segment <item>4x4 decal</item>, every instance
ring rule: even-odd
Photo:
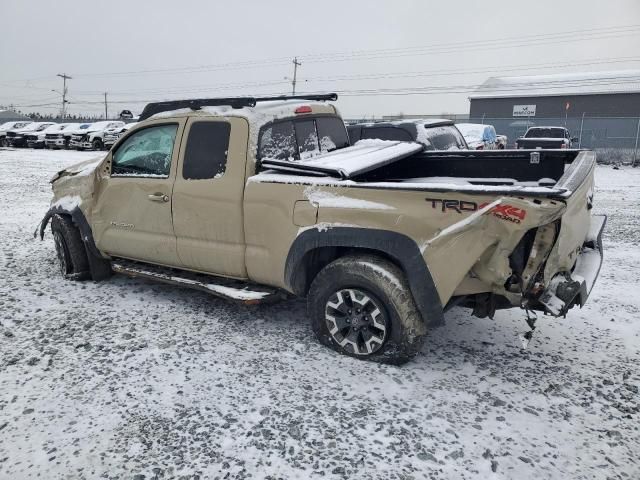
[[[427,198],[426,201],[431,203],[432,209],[439,209],[442,213],[450,210],[458,213],[467,212],[474,212],[485,207],[489,203],[484,203],[479,205],[475,202],[471,201],[458,200],[440,199]],[[498,218],[516,223],[519,223],[526,218],[526,210],[507,204],[498,204],[489,211]]]

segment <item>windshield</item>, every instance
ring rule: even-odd
[[[418,132],[417,141],[425,145],[425,150],[453,150],[466,149],[467,147],[464,137],[456,127],[451,125],[446,125],[431,127],[427,125],[424,125],[424,131],[418,126]]]
[[[467,142],[472,141],[482,141],[483,135],[484,125],[466,124],[456,124],[457,128],[463,135]]]
[[[564,138],[564,129],[560,128],[534,128],[528,130],[525,136],[527,138]]]
[[[12,129],[22,128],[26,126],[32,122],[7,122],[1,125],[0,126],[0,131],[4,131]]]
[[[34,130],[37,131],[42,131],[46,129],[47,129],[53,125],[49,124],[42,124],[44,125],[40,125]]]

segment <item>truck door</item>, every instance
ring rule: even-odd
[[[176,175],[180,138],[185,122],[184,118],[152,122],[132,132],[108,155],[106,174],[102,179],[97,190],[97,199],[92,213],[94,238],[99,249],[111,255],[145,261],[163,265],[180,266],[172,220],[173,186]]]
[[[177,241],[178,256],[182,264],[187,268],[199,271],[237,278],[246,278],[243,214],[243,202],[246,173],[249,126],[245,118],[189,118],[180,150],[180,156],[173,194],[173,223]]]

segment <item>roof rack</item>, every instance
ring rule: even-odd
[[[254,99],[256,102],[269,101],[297,100],[324,101],[336,101],[338,97],[337,93],[330,93],[326,94],[320,94],[298,95],[288,95],[268,97],[258,97]]]
[[[178,100],[148,103],[139,117],[139,121],[145,120],[158,113],[184,108],[189,108],[193,110],[197,110],[207,106],[229,106],[233,108],[255,107],[257,102],[270,101],[299,100],[322,101],[336,101],[339,96],[335,93],[327,94],[303,95],[287,95],[268,97],[238,97],[220,98],[200,99]]]

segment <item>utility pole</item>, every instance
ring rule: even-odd
[[[104,92],[104,97],[105,115],[105,120],[109,119],[108,118],[108,111],[107,94],[109,92]]]
[[[294,70],[292,81],[292,95],[295,95],[296,90],[297,72],[297,67],[302,65],[302,63],[297,61],[297,57],[293,58]]]
[[[63,120],[65,118],[66,102],[67,104],[66,96],[67,92],[66,81],[72,79],[72,77],[67,75],[68,74],[62,73],[64,74],[57,74],[57,76],[63,78],[62,103],[61,116]]]

